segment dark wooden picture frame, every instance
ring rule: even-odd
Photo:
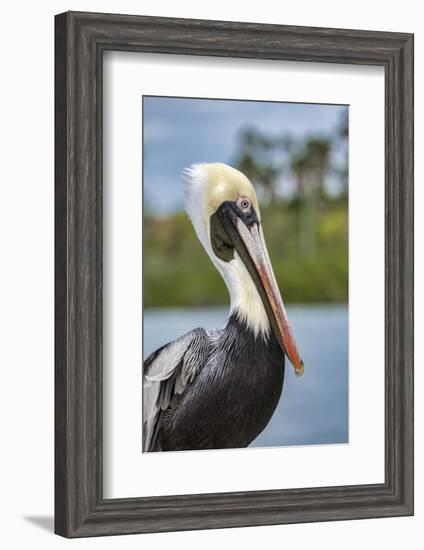
[[[349,30],[69,12],[55,16],[55,402],[55,532],[63,536],[75,537],[245,526],[412,515],[413,511],[413,34]],[[384,66],[385,75],[385,479],[381,484],[314,488],[120,499],[104,499],[102,485],[102,96],[102,57],[105,50],[148,52]]]

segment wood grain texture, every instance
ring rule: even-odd
[[[413,514],[413,34],[147,17],[68,12],[57,16],[55,26],[55,159],[55,321],[55,532],[63,536],[73,537],[231,527],[408,515]],[[375,65],[385,67],[385,153],[386,159],[385,192],[385,375],[385,483],[371,485],[104,500],[102,496],[102,108],[102,55],[105,50],[113,50]]]

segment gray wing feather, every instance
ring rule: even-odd
[[[210,341],[207,333],[203,328],[198,328],[155,351],[144,361],[143,394],[143,415],[144,449],[149,451],[154,449],[157,432],[159,412],[173,407],[188,386],[194,379],[205,363],[210,351]]]

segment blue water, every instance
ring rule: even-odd
[[[348,310],[346,305],[326,306],[294,306],[286,308],[305,367],[304,376],[297,378],[290,363],[286,360],[286,373],[283,391],[279,404],[271,420],[266,428],[250,446],[273,446],[348,443]],[[227,309],[219,308],[208,309],[144,310],[144,353],[145,357],[160,346],[197,327],[212,328],[222,328],[226,323]]]

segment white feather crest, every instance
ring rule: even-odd
[[[198,163],[190,166],[184,169],[182,174],[183,180],[184,191],[186,198],[186,211],[191,221],[199,239],[209,255],[211,249],[207,232],[207,222],[204,218],[204,210],[205,194],[208,182],[208,175],[207,164],[203,163]]]

